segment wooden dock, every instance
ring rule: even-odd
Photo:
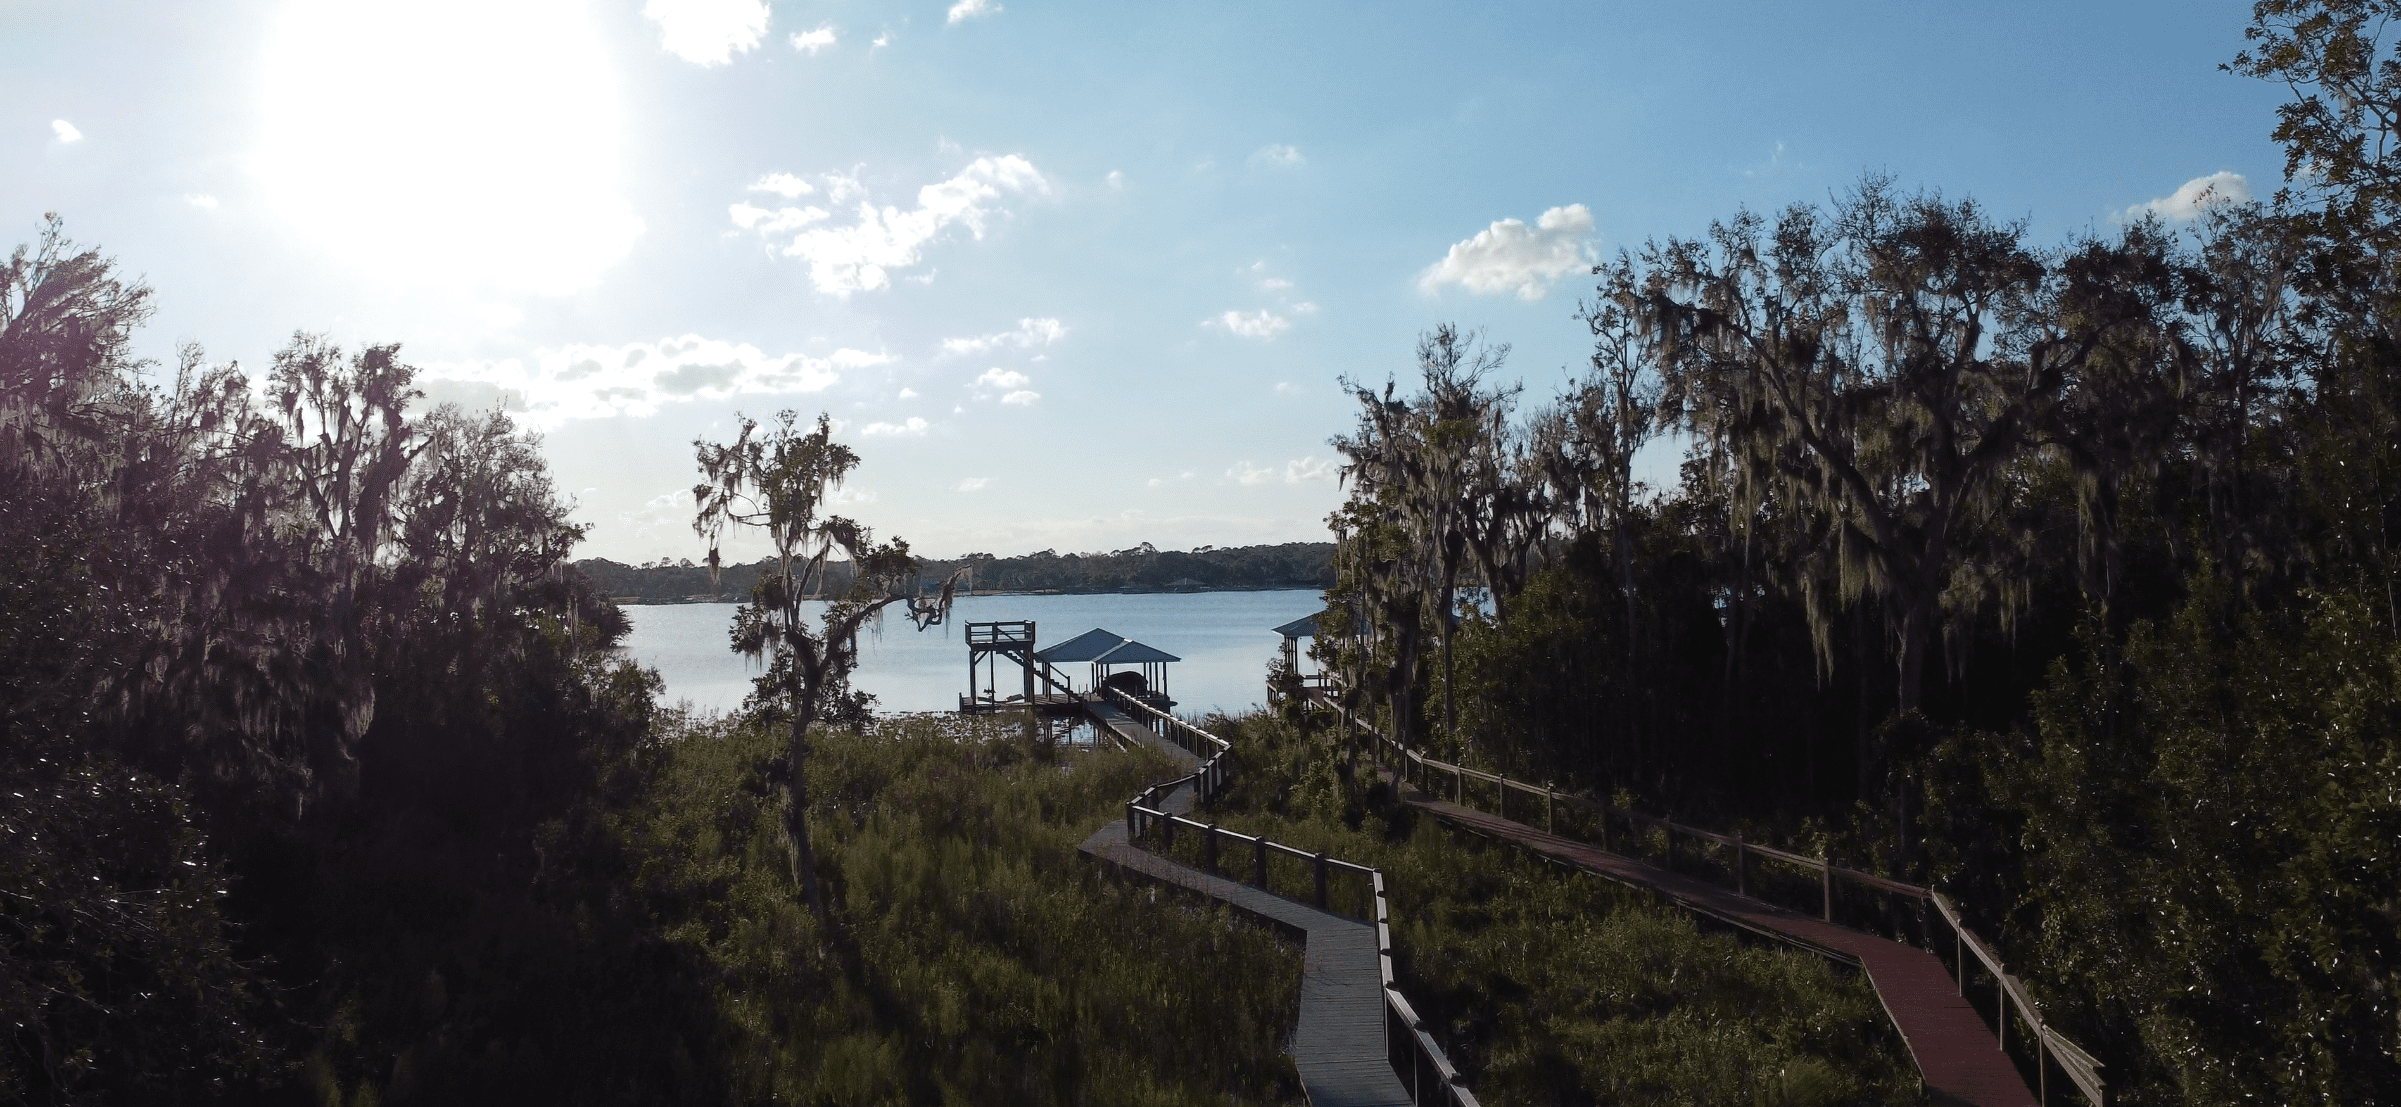
[[[1403,800],[1446,822],[1498,839],[1621,883],[1658,893],[1688,910],[1758,933],[1836,957],[1862,967],[1921,1072],[1930,1104],[1984,1107],[2034,1107],[2036,1101],[2010,1059],[1957,988],[1943,964],[1932,953],[1795,912],[1575,840],[1432,796],[1404,782],[1396,782]]]
[[[1080,846],[1081,853],[1124,872],[1179,887],[1225,903],[1244,914],[1300,938],[1304,944],[1304,966],[1298,1020],[1290,1050],[1311,1107],[1404,1107],[1412,1102],[1388,1057],[1383,986],[1374,925],[1317,910],[1253,887],[1203,872],[1132,845],[1123,822],[1112,820]],[[1194,799],[1188,784],[1163,797],[1162,808],[1176,814],[1188,814]],[[1198,759],[1152,735],[1128,718],[1125,723],[1147,743],[1160,745],[1197,763]]]

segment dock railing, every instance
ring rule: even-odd
[[[2039,1101],[2046,1104],[2049,1070],[2055,1065],[2093,1107],[2106,1107],[2106,1087],[2100,1062],[2048,1024],[2020,977],[2010,975],[1991,946],[1966,926],[1953,900],[1931,889],[1836,865],[1826,856],[1813,857],[1746,841],[1740,834],[1723,834],[1613,805],[1606,796],[1593,798],[1434,759],[1407,748],[1325,697],[1319,700],[1373,740],[1379,761],[1393,767],[1406,781],[1435,796],[1448,792],[1453,803],[1464,808],[1484,798],[1485,789],[1469,789],[1470,781],[1490,786],[1493,813],[1504,819],[1512,818],[1511,793],[1523,795],[1517,821],[1533,824],[1527,816],[1539,815],[1545,833],[1560,834],[1559,808],[1565,806],[1595,814],[1596,844],[1604,851],[1626,853],[1628,844],[1612,837],[1611,819],[1664,834],[1664,869],[1677,872],[1677,839],[1717,845],[1730,854],[1726,868],[1737,894],[1759,898],[1750,880],[1752,859],[1786,865],[1817,876],[1817,908],[1823,922],[1837,922],[1837,882],[1914,902],[1921,946],[1941,959],[1940,944],[1923,912],[1929,902],[1954,941],[1948,966],[1965,998],[1971,953],[1996,983],[1996,1034],[2006,1050],[2013,1013],[2033,1042]],[[1896,940],[1906,940],[1904,926],[1891,922]]]
[[[1111,700],[1196,755],[1209,751],[1201,768],[1189,776],[1151,786],[1125,804],[1128,842],[1168,857],[1176,854],[1179,837],[1196,842],[1200,868],[1210,874],[1374,925],[1383,998],[1387,1061],[1418,1107],[1481,1107],[1459,1072],[1430,1034],[1395,982],[1389,907],[1383,874],[1377,869],[1164,811],[1162,797],[1188,781],[1205,798],[1231,781],[1230,743],[1110,688]]]

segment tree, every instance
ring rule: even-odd
[[[2059,320],[2046,310],[2058,293],[2044,261],[2021,243],[2022,225],[1993,223],[1971,201],[1948,204],[1936,196],[1899,197],[1886,179],[1871,177],[1828,216],[1810,205],[1789,208],[1771,229],[1750,212],[1712,227],[1712,246],[1675,242],[1661,252],[1649,319],[1667,335],[1668,406],[1693,431],[1730,448],[1753,503],[1772,486],[1819,523],[1804,584],[1822,652],[1837,608],[1869,595],[1881,599],[1897,649],[1898,711],[1919,708],[1925,658],[1946,610],[1980,605],[1984,591],[1956,573],[1985,540],[2010,488],[2006,475],[2036,439],[2067,384],[2118,319]]]
[[[815,870],[806,821],[809,802],[806,769],[810,725],[857,702],[847,685],[858,658],[858,634],[888,607],[901,605],[918,629],[937,624],[947,615],[960,575],[953,574],[933,597],[920,593],[917,562],[902,539],[876,544],[867,528],[847,518],[818,514],[860,459],[849,447],[833,440],[829,416],[820,415],[812,431],[800,430],[795,412],[786,409],[763,434],[755,421],[741,417],[736,439],[725,446],[695,439],[696,460],[705,480],[694,487],[695,530],[708,545],[707,563],[713,575],[719,570],[728,527],[760,528],[775,549],[775,568],[762,576],[732,627],[733,649],[765,665],[758,698],[779,712],[789,732],[783,782],[789,793],[784,819],[794,878],[821,924],[832,921]],[[828,563],[837,553],[854,568],[848,588],[829,595],[821,625],[809,616],[808,601],[826,587]]]

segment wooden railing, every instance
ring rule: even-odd
[[[1372,922],[1375,929],[1384,1009],[1387,1061],[1419,1107],[1481,1107],[1479,1103],[1400,990],[1395,980],[1389,911],[1383,874],[1377,869],[1220,827],[1168,812],[1161,805],[1161,797],[1189,781],[1203,797],[1230,782],[1230,743],[1110,688],[1111,698],[1196,755],[1204,748],[1211,750],[1201,768],[1187,777],[1151,786],[1126,803],[1126,825],[1129,843],[1171,856],[1179,833],[1199,834],[1202,869],[1211,875],[1237,880],[1273,894],[1271,859],[1282,858],[1302,862],[1308,875],[1309,903],[1318,910]],[[1331,882],[1338,875],[1364,880],[1363,911],[1338,910]],[[1227,872],[1229,843],[1234,858],[1248,857],[1247,871],[1238,875]]]
[[[1675,872],[1678,836],[1731,848],[1733,884],[1738,895],[1751,895],[1749,861],[1755,857],[1818,874],[1821,919],[1834,922],[1837,880],[1915,901],[1920,907],[1931,902],[1955,941],[1951,969],[1963,998],[1969,973],[1966,957],[1971,951],[1996,982],[1996,1025],[2001,1047],[2006,1049],[2012,1010],[2032,1034],[2039,1101],[2046,1104],[2049,1069],[2054,1063],[2094,1107],[2106,1107],[2106,1087],[2099,1062],[2048,1024],[2020,978],[2007,974],[1997,953],[1965,925],[1954,903],[1937,891],[1833,864],[1827,856],[1812,857],[1745,841],[1740,834],[1722,834],[1612,805],[1606,797],[1590,798],[1426,757],[1401,745],[1325,697],[1320,701],[1373,740],[1380,759],[1422,790],[1438,796],[1437,783],[1449,783],[1452,803],[1469,807],[1468,780],[1494,784],[1495,814],[1509,819],[1512,789],[1540,802],[1544,831],[1557,834],[1557,808],[1562,803],[1597,813],[1598,847],[1616,853],[1609,830],[1611,816],[1665,832],[1665,868]],[[1935,952],[1933,934],[1921,925],[1925,947]]]

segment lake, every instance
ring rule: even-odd
[[[1167,687],[1179,714],[1243,711],[1263,703],[1266,670],[1282,643],[1271,628],[1320,610],[1323,598],[1314,590],[1074,595],[997,595],[960,597],[946,624],[919,632],[895,610],[879,632],[865,634],[853,686],[876,695],[880,712],[955,711],[967,684],[964,622],[1031,620],[1037,623],[1037,645],[1043,649],[1095,628],[1105,628],[1182,658],[1167,667]],[[658,670],[665,682],[664,702],[687,700],[704,711],[737,709],[758,669],[727,647],[734,604],[627,605],[633,629],[622,645],[627,655]],[[1060,666],[1083,687],[1087,669],[1081,663]],[[1003,696],[1023,687],[1003,669]]]

